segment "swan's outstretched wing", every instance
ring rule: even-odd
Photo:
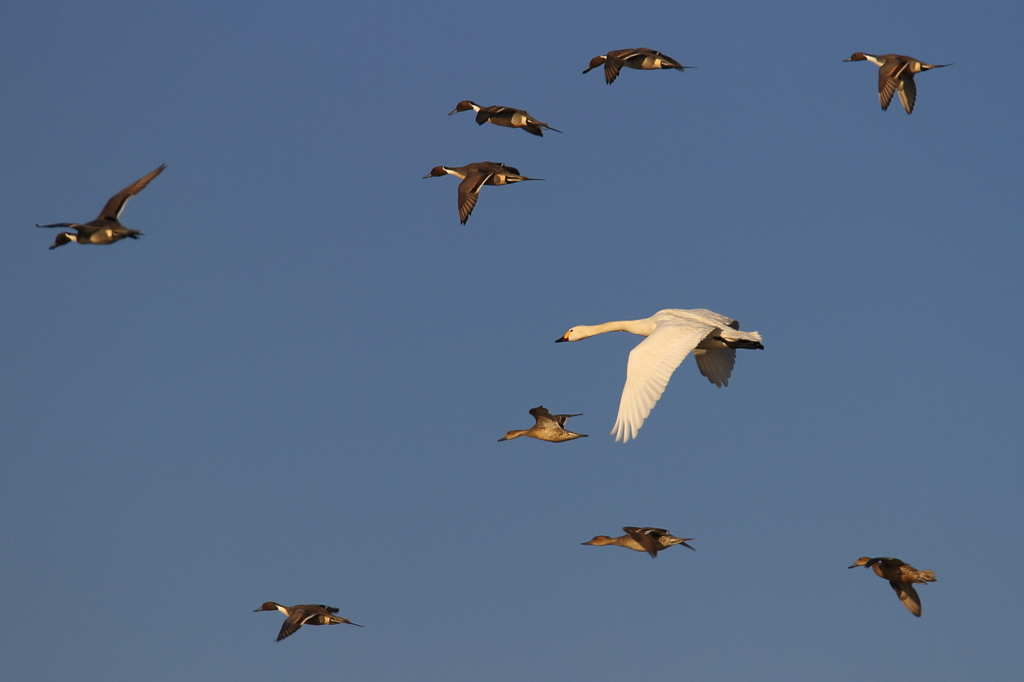
[[[728,382],[735,364],[736,352],[731,348],[724,348],[720,349],[698,349],[693,351],[700,373],[719,387],[728,386]],[[733,319],[706,309],[695,309],[690,312],[698,315],[706,320],[709,324],[717,325],[723,328],[731,328],[739,331],[739,323]]]
[[[728,382],[735,364],[736,350],[732,348],[722,348],[718,349],[694,349],[694,355],[699,371],[712,383],[716,384],[719,388],[728,386]]]
[[[730,328],[739,331],[739,323],[735,320],[726,316],[719,314],[707,309],[693,309],[686,312],[697,315],[703,318],[711,324]]]
[[[718,327],[687,319],[662,319],[657,322],[655,330],[630,352],[627,367],[627,374],[616,422],[611,432],[617,441],[627,442],[631,438],[635,438],[639,429],[662,394],[672,374],[688,354],[711,332]]]

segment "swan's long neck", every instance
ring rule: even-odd
[[[648,318],[639,320],[613,321],[591,326],[587,325],[581,325],[574,328],[574,331],[579,339],[587,338],[592,336],[609,332],[620,331],[624,331],[643,336],[647,336],[655,330],[656,323]]]

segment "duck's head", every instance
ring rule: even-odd
[[[842,61],[846,62],[867,60],[865,53],[860,52],[856,52],[851,55],[852,56]]]
[[[448,172],[445,167],[441,166],[437,166],[432,168],[428,175],[422,177],[426,180],[427,178],[444,176],[448,174]]]
[[[505,433],[507,434],[497,441],[500,442],[516,438],[520,436],[524,433],[522,430],[512,430]]]
[[[861,557],[852,565],[847,568],[851,568],[850,569],[861,566],[869,566],[873,561],[873,559],[869,557]]]
[[[582,73],[586,74],[591,70],[600,66],[604,64],[607,60],[607,55],[600,55],[593,58],[590,63],[587,69],[585,69]]]
[[[273,602],[266,602],[258,608],[254,610],[254,612],[267,611],[274,611],[278,609],[277,603]]]
[[[589,541],[581,543],[581,545],[585,545],[604,546],[608,545],[613,544],[613,539],[608,536],[604,535],[596,536]]]
[[[449,115],[460,112],[471,110],[478,110],[480,106],[470,100],[464,100],[459,102],[456,107]]]
[[[47,248],[51,250],[70,242],[77,242],[77,234],[65,232],[61,232],[56,237],[54,244]]]

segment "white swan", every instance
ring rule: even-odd
[[[705,309],[665,309],[646,319],[609,322],[595,326],[581,325],[572,328],[555,342],[575,341],[611,331],[625,331],[647,337],[630,352],[627,367],[627,375],[616,422],[611,432],[619,440],[626,442],[635,436],[663,392],[672,374],[689,352],[693,351],[699,371],[718,387],[727,386],[735,361],[735,348],[764,349],[758,332],[739,332],[739,323],[732,319]]]

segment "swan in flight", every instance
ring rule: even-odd
[[[624,331],[647,337],[630,352],[627,365],[627,374],[616,422],[611,432],[617,441],[627,442],[631,438],[636,438],[638,431],[663,393],[672,374],[689,353],[693,352],[700,372],[718,387],[727,386],[735,363],[735,348],[764,349],[759,332],[739,332],[739,322],[706,309],[665,309],[646,319],[609,322],[595,326],[581,325],[573,327],[555,342],[576,341],[607,332]]]

